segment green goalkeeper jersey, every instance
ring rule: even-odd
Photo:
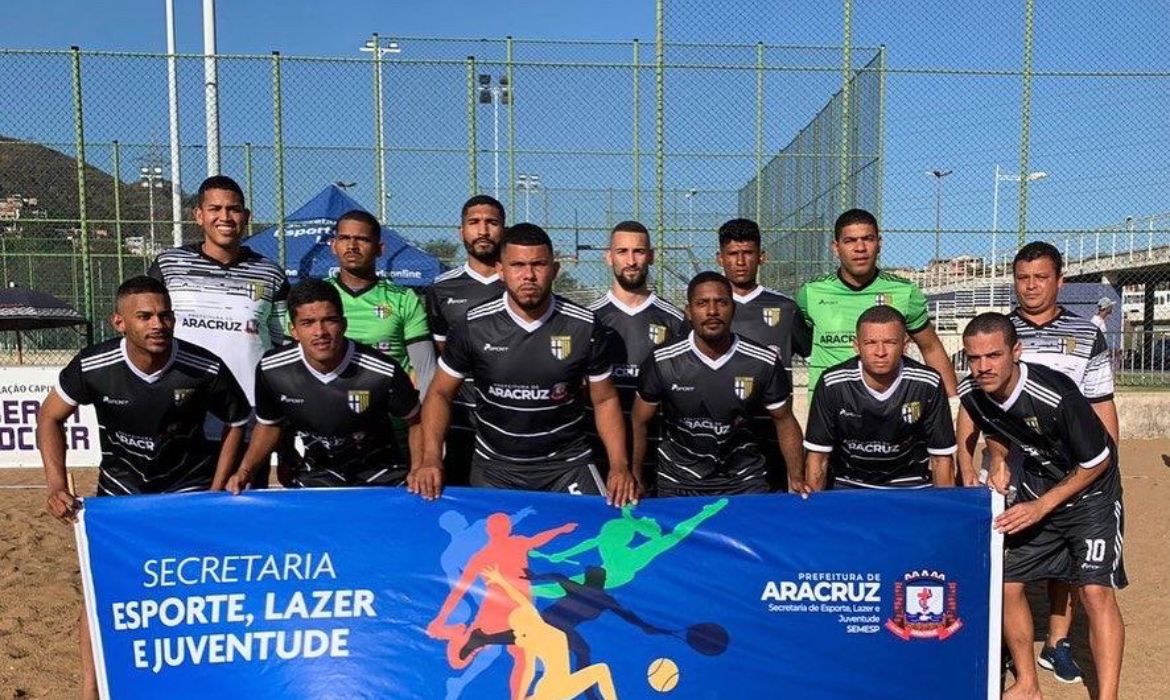
[[[430,340],[430,333],[425,311],[419,296],[412,290],[383,279],[378,280],[363,290],[353,291],[341,283],[337,276],[327,280],[339,290],[347,323],[346,337],[385,352],[410,373],[412,369],[407,351],[407,345],[421,339]]]
[[[861,314],[870,307],[883,304],[893,306],[905,316],[909,332],[915,334],[931,324],[925,297],[917,285],[908,279],[879,270],[873,280],[860,288],[849,285],[835,272],[813,279],[801,286],[796,297],[797,304],[806,321],[813,328],[812,352],[808,360],[809,368],[808,388],[810,392],[815,388],[821,374],[827,368],[849,359],[856,354],[853,345],[856,333],[856,323]]]

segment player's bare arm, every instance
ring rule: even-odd
[[[957,397],[957,381],[955,371],[949,355],[947,353],[932,324],[928,325],[922,329],[910,335],[918,347],[923,358],[924,363],[940,374],[948,397]]]
[[[1086,489],[1111,467],[1111,458],[1107,456],[1100,462],[1088,467],[1083,465],[1073,471],[1054,487],[1035,500],[1015,504],[1002,513],[995,520],[996,529],[1004,534],[1012,534],[1032,526],[1041,520],[1058,507]]]
[[[778,438],[780,449],[786,464],[788,489],[790,493],[808,494],[810,490],[805,480],[804,463],[803,432],[791,409],[791,400],[779,408],[769,411],[773,421]]]
[[[444,439],[450,425],[452,404],[463,382],[462,378],[456,377],[441,369],[435,372],[422,406],[418,429],[421,456],[418,462],[413,464],[407,478],[408,490],[429,499],[437,498],[442,489],[443,469],[442,459]]]
[[[828,464],[830,453],[809,450],[806,454],[805,465],[805,475],[806,485],[808,492],[825,490],[827,482]]]
[[[949,455],[930,455],[930,467],[932,478],[932,482],[935,487],[950,487],[955,486],[955,470],[954,459]]]
[[[243,425],[237,426],[225,425],[215,471],[210,490],[215,491],[224,490],[239,457],[240,448],[243,444],[245,429]]]
[[[988,485],[994,489],[1002,495],[1007,495],[1011,480],[1011,474],[1007,459],[1009,451],[1009,445],[1000,438],[988,435],[985,440],[985,448],[988,452],[989,462]]]
[[[1119,433],[1119,419],[1116,405],[1113,399],[1105,401],[1093,402],[1091,406],[1115,444],[1120,444]]]
[[[631,414],[632,447],[631,470],[635,478],[640,484],[644,482],[643,468],[648,447],[648,440],[649,424],[657,412],[658,406],[644,400],[640,396],[636,396]]]
[[[974,457],[980,434],[980,432],[964,406],[960,405],[956,423],[956,434],[958,448],[956,454],[961,486],[976,486],[979,482],[978,468],[974,465]]]
[[[227,479],[225,488],[233,494],[238,495],[249,486],[256,470],[270,459],[271,455],[278,445],[283,431],[279,424],[272,424],[258,423],[253,430],[251,442],[236,472]]]
[[[618,394],[612,379],[608,377],[599,381],[590,381],[589,391],[594,410],[594,415],[596,428],[606,450],[609,462],[609,472],[607,480],[607,503],[619,507],[636,502],[640,496],[640,487],[630,468],[626,448],[625,428]]]
[[[54,390],[50,390],[42,404],[37,420],[36,436],[46,478],[47,492],[46,508],[51,515],[68,524],[76,519],[77,501],[69,489],[66,467],[66,447],[64,425],[76,409],[63,400]]]

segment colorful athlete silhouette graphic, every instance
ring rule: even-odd
[[[458,581],[470,559],[489,542],[485,518],[469,524],[464,516],[455,510],[447,510],[439,516],[439,526],[450,535],[451,541],[440,557],[440,564],[448,581]],[[458,700],[466,688],[474,679],[487,670],[503,651],[499,646],[481,651],[466,667],[460,675],[447,679],[445,700]],[[448,626],[469,623],[472,618],[472,608],[467,598],[479,606],[483,597],[483,587],[473,586],[466,597],[458,602],[447,621]],[[532,508],[525,508],[511,515],[510,522],[513,527],[524,519],[535,512]]]
[[[729,501],[725,498],[705,506],[694,516],[679,523],[670,533],[664,533],[656,520],[648,517],[634,517],[631,506],[624,507],[620,517],[612,519],[602,525],[597,535],[561,552],[549,555],[534,553],[538,557],[556,563],[563,562],[576,563],[570,558],[596,549],[606,574],[605,589],[618,588],[628,583],[657,557],[679,544],[701,524],[725,508]],[[533,589],[534,596],[546,598],[561,597],[565,590],[556,584],[544,584]],[[584,583],[584,574],[571,577],[577,583]],[[644,536],[645,542],[633,544],[637,535]]]
[[[464,669],[470,662],[470,658],[459,654],[473,628],[491,634],[511,629],[508,618],[517,605],[514,598],[503,591],[500,586],[487,586],[473,620],[469,623],[450,624],[450,617],[478,577],[490,567],[497,573],[496,578],[507,582],[526,597],[530,595],[530,583],[522,577],[528,562],[528,552],[547,544],[560,535],[572,532],[576,527],[576,523],[569,523],[530,537],[513,535],[511,521],[505,513],[494,513],[486,519],[487,542],[468,561],[437,615],[428,625],[426,633],[433,638],[447,642],[447,660],[453,669]],[[522,669],[519,646],[507,648],[514,661],[511,677],[513,697],[517,697]]]
[[[565,633],[545,621],[526,593],[518,589],[496,567],[488,567],[483,573],[485,581],[501,589],[515,605],[508,615],[507,622],[514,636],[514,649],[519,650],[517,666],[520,670],[519,685],[513,687],[513,698],[531,700],[568,700],[596,687],[604,700],[617,700],[617,694],[608,666],[603,663],[593,664],[572,672],[570,661],[570,647]],[[528,690],[535,679],[538,663],[542,673],[529,695]]]

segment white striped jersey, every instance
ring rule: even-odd
[[[763,492],[768,490],[765,460],[751,427],[751,416],[784,406],[791,396],[791,382],[780,357],[770,349],[735,335],[728,351],[721,358],[711,359],[697,348],[692,331],[686,338],[659,348],[643,364],[640,373],[638,395],[649,404],[660,404],[664,429],[659,449],[658,485],[662,493],[710,493]]]
[[[299,344],[288,345],[266,352],[256,371],[257,402],[256,419],[261,424],[280,424],[295,434],[300,459],[294,467],[294,480],[298,485],[308,487],[365,485],[398,485],[404,481],[408,467],[405,446],[397,444],[391,417],[412,419],[419,410],[419,396],[407,373],[389,355],[348,340],[345,354],[340,364],[329,373],[321,373],[308,363]]]
[[[1022,348],[1021,360],[1035,364],[1041,364],[1067,375],[1091,402],[1107,401],[1113,399],[1114,383],[1110,354],[1104,334],[1091,322],[1061,308],[1057,316],[1046,324],[1038,325],[1024,319],[1016,308],[1008,315],[1016,329]]]
[[[1020,362],[1018,380],[1010,396],[1001,404],[982,390],[971,375],[958,384],[962,403],[980,430],[989,435],[1000,437],[1023,455],[1021,468],[1013,468],[1012,476],[1021,500],[1035,500],[1079,468],[1098,468],[1108,460],[1107,473],[1100,476],[1083,492],[1066,502],[1067,507],[1098,496],[1105,502],[1121,498],[1116,447],[1089,402],[1066,375],[1042,365]]]
[[[219,358],[202,348],[175,338],[169,360],[160,371],[147,375],[129,360],[124,339],[112,339],[80,351],[61,372],[55,391],[68,405],[92,404],[97,417],[102,455],[99,472],[97,495],[117,495],[202,490],[210,488],[218,455],[213,445],[204,438],[203,425],[209,411],[228,425],[246,424],[252,409],[231,372]]]
[[[805,435],[805,449],[828,454],[831,483],[854,488],[923,488],[932,485],[930,456],[954,455],[957,446],[950,408],[940,376],[936,371],[910,358],[904,358],[896,379],[886,390],[879,392],[864,382],[859,358],[855,357],[827,369],[821,376],[813,393]]]
[[[242,247],[241,258],[233,264],[225,265],[204,255],[199,242],[161,252],[148,271],[149,275],[163,282],[170,294],[176,318],[175,336],[206,348],[221,357],[234,374],[250,401],[254,402],[254,375],[256,366],[263,352],[283,342],[288,280],[279,265],[246,247]]]
[[[543,470],[592,463],[592,453],[586,437],[585,381],[602,381],[611,377],[612,367],[605,333],[590,310],[555,296],[542,318],[530,322],[511,310],[507,294],[469,310],[464,324],[454,327],[438,364],[445,373],[460,379],[473,375],[475,382],[475,463],[486,469]]]

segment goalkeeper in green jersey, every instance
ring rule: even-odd
[[[808,281],[798,291],[796,302],[807,323],[812,326],[812,352],[809,358],[809,391],[813,391],[823,370],[855,356],[854,343],[857,320],[864,311],[875,305],[890,305],[905,317],[910,336],[918,347],[925,363],[940,374],[948,396],[955,396],[957,383],[952,363],[930,320],[925,297],[920,289],[910,280],[879,270],[877,264],[881,246],[881,237],[875,216],[858,208],[842,213],[835,222],[832,249],[840,264],[836,271]]]

